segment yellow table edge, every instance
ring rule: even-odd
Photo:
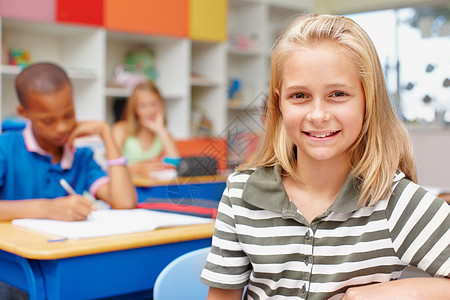
[[[33,259],[48,260],[66,258],[108,252],[151,246],[185,241],[199,239],[210,238],[214,231],[214,223],[166,228],[149,231],[127,234],[103,237],[76,240],[70,239],[58,242],[50,242],[48,241],[60,238],[54,236],[30,230],[11,224],[11,222],[0,222],[0,249],[26,258]]]

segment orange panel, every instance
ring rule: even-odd
[[[188,28],[189,0],[105,0],[104,5],[104,22],[107,29],[140,33],[181,37],[188,37]]]
[[[185,140],[177,140],[176,145],[181,157],[194,156],[209,156],[214,157],[217,161],[219,170],[227,170],[228,160],[227,144],[226,140],[219,138],[192,138]]]

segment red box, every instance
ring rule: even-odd
[[[75,23],[92,25],[99,26],[103,26],[103,16],[104,0],[57,0],[56,9],[56,20],[59,22]]]

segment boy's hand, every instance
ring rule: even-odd
[[[49,201],[48,214],[48,218],[50,219],[66,221],[79,221],[86,220],[91,211],[97,210],[97,207],[88,199],[80,195],[68,195],[70,196],[60,197]]]
[[[74,150],[74,148],[73,143],[75,138],[80,137],[97,134],[101,134],[100,135],[104,132],[106,128],[109,128],[109,125],[107,123],[100,121],[83,121],[81,122],[77,122],[77,126],[75,128],[71,133],[68,140],[67,144]]]

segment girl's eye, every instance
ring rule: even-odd
[[[295,99],[303,99],[307,97],[306,94],[302,93],[295,93],[297,94],[293,94],[291,97]]]
[[[330,96],[339,97],[347,96],[347,94],[345,92],[337,91],[339,92],[335,92]]]

